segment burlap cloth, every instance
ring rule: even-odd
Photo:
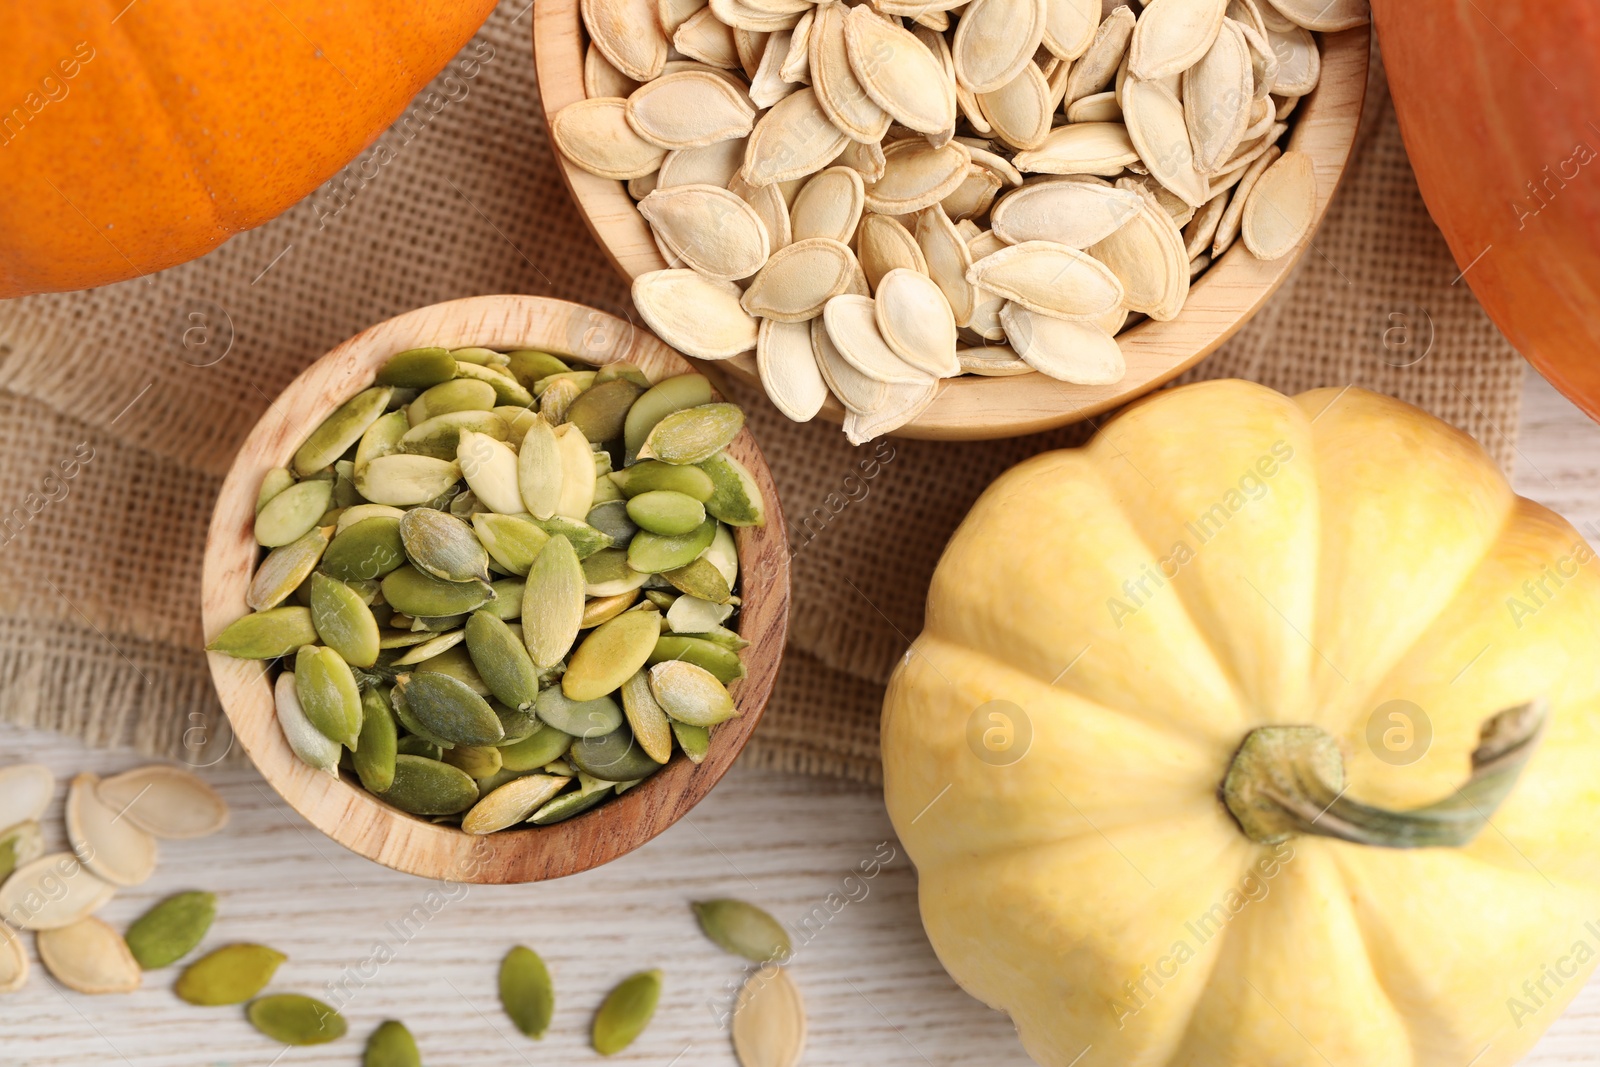
[[[308,362],[363,327],[414,307],[467,295],[508,292],[556,296],[626,315],[629,295],[576,215],[552,158],[536,98],[527,0],[507,0],[467,49],[478,65],[455,63],[375,147],[297,208],[192,264],[99,290],[0,303],[0,716],[103,743],[178,754],[184,738],[217,737],[219,711],[200,648],[199,593],[202,545],[214,498],[236,447],[271,399]],[[887,441],[853,450],[835,426],[789,424],[754,392],[738,391],[774,470],[794,540],[794,611],[788,655],[768,717],[744,759],[756,765],[871,781],[877,778],[878,709],[884,681],[920,625],[924,590],[943,543],[986,483],[1021,458],[1083,439],[1081,428],[983,445]],[[1352,382],[1409,399],[1468,431],[1505,462],[1513,451],[1522,365],[1473,300],[1419,199],[1380,75],[1375,74],[1357,155],[1321,231],[1292,279],[1243,332],[1196,371],[1200,377],[1244,376],[1288,392]]]

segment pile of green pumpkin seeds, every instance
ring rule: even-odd
[[[667,763],[676,745],[695,764],[707,757],[713,727],[740,713],[726,687],[745,673],[739,653],[747,644],[729,625],[738,606],[738,560],[732,527],[763,525],[766,507],[758,483],[725,448],[744,425],[743,411],[714,397],[709,380],[692,373],[652,383],[631,363],[577,368],[543,351],[421,348],[391,356],[371,387],[352,397],[310,434],[287,467],[267,473],[256,504],[255,538],[266,550],[247,591],[250,613],[221,631],[207,649],[241,658],[283,662],[274,687],[277,715],[290,747],[304,763],[332,774],[352,770],[366,789],[401,810],[477,834],[570,818],[635,785]]]

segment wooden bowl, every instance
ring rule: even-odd
[[[1308,236],[1295,251],[1271,262],[1255,259],[1239,240],[1193,287],[1181,315],[1169,322],[1147,321],[1117,336],[1128,368],[1124,379],[1110,386],[1074,386],[1036,373],[1002,378],[965,376],[949,380],[927,410],[895,435],[923,439],[984,439],[1026,435],[1088,418],[1152,391],[1209,355],[1243,326],[1284,281],[1312,239]],[[1318,88],[1297,107],[1287,145],[1311,156],[1318,182],[1313,234],[1342,175],[1357,132],[1365,96],[1369,55],[1369,27],[1322,35],[1322,76]],[[612,263],[629,281],[643,273],[668,267],[623,182],[599,178],[571,164],[556,150],[562,173],[585,221]],[[539,0],[534,9],[533,41],[539,90],[547,121],[568,104],[584,98],[583,63],[586,43],[577,0]],[[753,383],[759,382],[752,353],[719,364]],[[831,396],[820,414],[829,420],[842,423],[845,410]]]
[[[583,871],[627,853],[668,828],[706,795],[737,757],[761,718],[778,673],[787,630],[790,589],[786,530],[770,470],[748,428],[728,446],[757,479],[769,505],[766,526],[736,530],[742,597],[739,632],[751,643],[742,654],[749,675],[729,688],[742,715],[716,728],[709,754],[698,767],[679,755],[643,784],[583,815],[554,825],[475,836],[401,812],[365,790],[349,775],[337,779],[303,764],[290,749],[277,722],[269,674],[260,663],[209,653],[211,673],[234,733],[265,778],[283,798],[322,832],[353,851],[403,872],[455,882],[504,883],[544,880]],[[537,348],[595,365],[631,360],[653,381],[694,370],[684,359],[653,336],[609,315],[576,304],[528,296],[485,296],[447,302],[409,312],[360,332],[319,359],[293,381],[251,431],[223,484],[208,534],[203,577],[203,624],[207,640],[247,612],[244,596],[261,551],[253,539],[254,503],[266,471],[286,465],[303,438],[343,401],[371,383],[377,369],[391,354],[417,346]]]

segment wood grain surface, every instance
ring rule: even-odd
[[[794,975],[806,1001],[810,1025],[805,1067],[1028,1067],[1007,1020],[963,994],[944,974],[920,930],[912,872],[893,835],[878,792],[861,786],[735,769],[694,812],[634,854],[570,879],[525,886],[450,886],[389,871],[332,844],[282,801],[247,764],[199,769],[234,807],[231,826],[209,840],[163,843],[160,866],[149,884],[119,893],[99,914],[120,929],[165,894],[196,888],[220,893],[219,917],[204,945],[260,939],[290,955],[270,987],[341,1001],[351,1035],[322,1048],[285,1050],[250,1030],[239,1008],[191,1008],[170,994],[176,968],[151,973],[139,993],[90,998],[63,990],[37,969],[24,991],[0,999],[0,1067],[251,1067],[359,1064],[361,1044],[380,1020],[401,1017],[417,1035],[427,1064],[460,1067],[619,1063],[671,1067],[733,1067],[735,1062],[721,1019],[745,970],[702,938],[687,909],[689,900],[731,894],[762,904],[797,932]],[[1519,491],[1561,510],[1594,543],[1600,539],[1600,429],[1531,375],[1515,479]],[[614,981],[650,965],[664,968],[667,984],[655,1021],[636,1046],[607,1062],[589,1051],[585,1039],[592,1011]],[[538,949],[550,963],[558,989],[555,1023],[542,1043],[525,1040],[508,1026],[495,1001],[494,974],[500,954],[519,941]],[[132,754],[92,751],[54,735],[0,726],[0,763],[39,759],[63,780],[84,769],[107,773],[137,764]],[[1525,1062],[1526,1067],[1600,1064],[1600,986],[1588,986]],[[45,823],[52,847],[63,843],[59,796]],[[207,762],[229,743],[220,736],[199,747],[197,758]],[[894,850],[872,879],[860,871]]]
[[[741,654],[748,676],[729,686],[740,715],[715,729],[708,757],[698,767],[680,756],[635,789],[582,815],[554,825],[475,836],[402,813],[362,789],[351,774],[337,779],[304,764],[292,753],[277,723],[269,678],[260,663],[210,653],[212,674],[236,736],[272,786],[315,826],[349,848],[391,867],[422,876],[483,883],[523,882],[558,877],[602,864],[646,842],[688,812],[727,770],[758,724],[776,679],[788,630],[789,552],[776,486],[750,430],[744,429],[727,448],[759,482],[769,508],[765,526],[737,528],[741,603],[737,629],[751,643]],[[420,346],[534,348],[597,365],[623,360],[634,363],[653,381],[694,370],[682,357],[648,333],[612,316],[576,304],[531,296],[485,296],[424,307],[371,327],[314,362],[283,391],[243,444],[219,494],[207,544],[202,588],[204,629],[207,641],[248,611],[243,598],[260,553],[252,534],[255,500],[265,472],[286,465],[305,437],[343,402],[371,384],[377,368],[396,352]]]
[[[1118,336],[1127,367],[1127,376],[1113,386],[1076,386],[1035,373],[1005,378],[964,376],[946,381],[928,410],[894,435],[928,439],[985,439],[1025,435],[1089,418],[1151,391],[1200,361],[1231,337],[1277,290],[1311,242],[1345,167],[1359,123],[1366,91],[1370,30],[1364,27],[1324,36],[1321,83],[1293,114],[1287,147],[1311,156],[1317,183],[1317,202],[1312,229],[1292,252],[1271,262],[1255,259],[1239,241],[1194,285],[1181,315],[1167,323],[1147,321]],[[579,210],[606,255],[626,279],[668,266],[622,182],[599,178],[569,163],[556,151],[561,170]],[[585,97],[582,73],[585,44],[577,0],[540,0],[534,11],[534,50],[541,102],[548,120],[566,105]],[[752,382],[759,381],[752,353],[718,364]],[[831,396],[820,417],[841,423],[843,407]]]

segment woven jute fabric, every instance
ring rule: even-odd
[[[215,495],[236,448],[278,391],[311,360],[370,324],[415,307],[467,295],[510,292],[556,296],[632,317],[627,291],[576,216],[547,144],[533,76],[528,0],[509,0],[398,124],[326,186],[282,217],[181,268],[92,291],[0,304],[0,716],[105,743],[175,754],[225,732],[200,649],[199,586],[203,541]],[[733,386],[772,465],[792,531],[794,594],[790,646],[774,700],[745,760],[761,766],[875,781],[879,706],[886,677],[920,628],[924,591],[943,544],[983,487],[1007,467],[1042,450],[1080,443],[1088,427],[993,443],[878,442],[852,449],[835,426],[788,424],[754,390]],[[1357,153],[1329,215],[1291,280],[1243,332],[1190,376],[1251,378],[1288,392],[1353,382],[1413,401],[1472,433],[1502,462],[1512,454],[1522,366],[1474,302],[1418,197],[1381,79],[1376,73]]]

